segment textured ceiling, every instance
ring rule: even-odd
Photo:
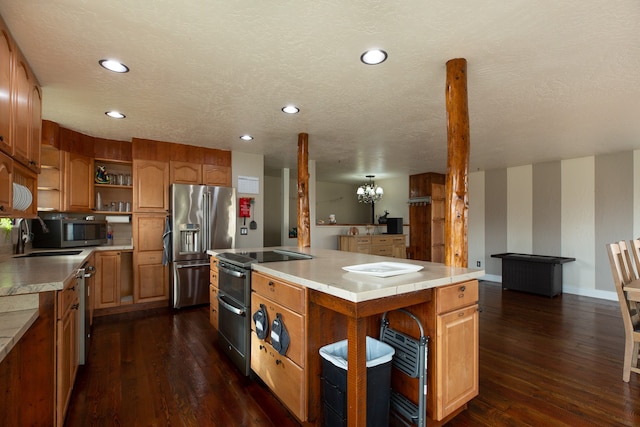
[[[199,0],[122,0],[100,1],[78,0],[0,0],[0,12],[43,86],[43,117],[86,134],[124,141],[136,137],[264,154],[266,171],[296,167],[298,133],[308,133],[310,158],[316,161],[318,180],[362,182],[369,173],[378,179],[446,169],[446,116],[444,92],[447,60],[460,57],[467,58],[472,170],[484,170],[640,148],[640,4],[637,0],[489,1],[466,0],[450,1],[293,0],[263,1]],[[387,50],[390,59],[378,66],[365,66],[358,60],[362,52],[375,46]],[[123,60],[132,71],[123,75],[113,74],[97,66],[102,57]],[[103,114],[112,108],[127,114],[126,120],[112,120]],[[286,115],[279,110],[291,102],[302,109],[298,115]],[[256,138],[248,143],[238,138],[247,132]]]

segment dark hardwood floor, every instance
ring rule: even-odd
[[[553,298],[501,290],[498,283],[480,282],[480,394],[448,426],[640,426],[640,375],[633,374],[629,383],[622,382],[622,359],[624,332],[617,302],[607,301],[567,294]],[[65,426],[298,426],[296,422],[263,385],[241,376],[217,349],[205,308],[178,310],[163,309],[99,318],[94,322],[93,339],[88,364],[80,369],[66,419]]]

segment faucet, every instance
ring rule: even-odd
[[[24,254],[25,246],[29,239],[29,231],[28,224],[24,218],[20,218],[17,223],[18,233],[18,237],[16,245],[16,249],[15,254]]]

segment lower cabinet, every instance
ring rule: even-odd
[[[100,309],[120,306],[123,304],[129,304],[133,302],[133,295],[132,252],[128,251],[97,251],[95,254],[95,264],[96,270],[94,278],[94,285],[93,300],[95,309]]]
[[[78,368],[78,336],[77,332],[79,315],[79,291],[75,286],[75,280],[65,286],[63,290],[57,292],[56,354],[56,425],[61,427],[64,423],[65,416]]]
[[[218,292],[218,259],[215,257],[210,257],[210,307],[209,314],[210,322],[214,328],[214,329],[218,330],[218,298],[217,300]]]
[[[163,237],[165,225],[166,214],[133,214],[133,236],[136,243],[134,250],[134,288],[133,297],[134,303],[155,302],[169,299],[169,270],[168,265],[163,265]]]
[[[476,280],[436,288],[430,310],[432,314],[428,322],[428,329],[435,332],[435,340],[432,344],[432,351],[429,355],[429,394],[427,404],[427,413],[435,420],[440,421],[452,414],[473,398],[478,395],[479,385],[479,345],[478,282]]]
[[[163,265],[162,260],[162,251],[151,251],[149,252],[134,252],[134,263],[135,267],[134,272],[134,302],[139,303],[169,300],[169,283],[168,266]]]
[[[268,332],[265,340],[259,339],[255,331],[255,324],[252,323],[251,350],[251,369],[256,373],[291,412],[301,421],[307,420],[308,386],[305,371],[307,352],[305,311],[306,303],[306,294],[305,289],[299,286],[261,273],[252,272],[252,283],[251,316],[263,305],[268,313]],[[290,345],[283,356],[272,346],[271,332],[273,321],[278,315],[281,319],[283,324],[286,328],[290,338]]]
[[[406,258],[406,235],[366,235],[362,236],[356,235],[339,235],[339,243],[338,241],[339,250],[360,253],[400,258]]]

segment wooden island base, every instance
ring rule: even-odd
[[[477,312],[478,282],[473,281],[356,303],[309,289],[307,318],[310,326],[307,341],[308,361],[308,401],[309,419],[316,422],[307,425],[322,425],[322,362],[318,352],[322,346],[348,338],[347,405],[349,427],[366,425],[366,386],[366,336],[379,337],[381,316],[385,312],[389,312],[387,316],[396,330],[415,337],[420,337],[419,327],[409,317],[391,311],[404,307],[419,318],[431,340],[429,347],[428,372],[427,418],[429,427],[443,425],[467,407],[466,403],[478,394],[478,316]],[[400,374],[392,376],[392,387],[417,403],[419,381]],[[459,366],[463,359],[466,366]],[[461,353],[467,357],[460,358]]]

